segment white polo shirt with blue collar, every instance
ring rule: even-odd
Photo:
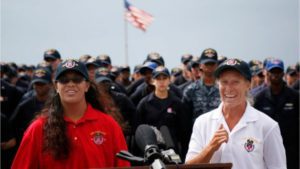
[[[193,131],[189,145],[189,149],[186,157],[186,161],[190,160],[200,153],[202,149],[209,144],[215,132],[220,127],[221,123],[227,131],[229,136],[228,142],[221,145],[219,149],[215,152],[210,161],[210,163],[232,163],[233,165],[232,169],[286,169],[286,157],[281,134],[278,123],[265,114],[255,109],[248,103],[245,111],[241,119],[231,131],[229,129],[222,112],[223,103],[221,103],[218,108],[202,115],[197,118],[194,124]]]

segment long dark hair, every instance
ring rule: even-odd
[[[68,158],[70,151],[71,147],[69,139],[67,135],[66,127],[66,123],[63,117],[63,106],[62,106],[59,94],[54,91],[46,105],[41,114],[46,117],[46,121],[43,128],[43,135],[44,133],[43,142],[43,152],[50,152],[54,159],[60,160]],[[96,84],[90,81],[90,86],[85,96],[86,101],[94,108],[108,114],[105,110],[107,106],[107,98],[104,92],[100,92]],[[122,124],[122,118],[119,118],[119,114],[114,114],[114,112],[111,112],[111,116],[120,124]]]

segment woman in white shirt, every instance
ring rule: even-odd
[[[238,59],[228,59],[219,66],[215,72],[215,75],[219,83],[220,94],[222,102],[218,108],[199,117],[195,121],[187,155],[186,156],[186,164],[213,163],[233,163],[233,169],[280,169],[286,169],[286,157],[281,135],[279,128],[278,123],[263,113],[253,108],[247,101],[247,95],[250,88],[251,76],[250,70],[246,62]]]

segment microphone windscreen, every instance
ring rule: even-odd
[[[171,135],[168,127],[164,125],[165,126],[161,126],[160,129],[160,131],[162,135],[162,136],[164,139],[166,147],[166,149],[175,148],[175,145]]]
[[[156,136],[153,129],[148,125],[142,124],[137,127],[135,134],[135,139],[136,143],[140,150],[144,152],[147,145],[157,145],[157,141]]]

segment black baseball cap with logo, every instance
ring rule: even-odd
[[[215,77],[218,78],[219,78],[220,74],[226,70],[235,70],[237,71],[249,81],[251,81],[251,72],[249,67],[247,63],[246,62],[239,59],[233,58],[235,59],[228,59],[225,61],[220,65],[218,67],[214,73]]]
[[[181,61],[183,64],[187,64],[188,62],[192,60],[193,56],[194,55],[188,54],[184,54],[183,56],[182,54]]]
[[[218,63],[218,55],[216,50],[211,48],[209,48],[205,49],[202,53],[200,58],[200,62],[201,64],[210,63]]]
[[[51,83],[51,72],[46,68],[39,68],[35,70],[34,70],[32,79],[31,84],[37,83],[37,82],[46,84]]]
[[[111,65],[111,60],[109,55],[105,54],[100,54],[102,55],[98,55],[96,58],[96,60],[100,60],[101,63]]]
[[[61,59],[61,56],[59,52],[55,49],[48,49],[50,50],[46,50],[44,53],[44,60],[46,61],[50,59],[54,60],[59,59]]]
[[[152,73],[152,78],[154,79],[158,77],[160,75],[164,75],[168,77],[170,77],[170,74],[167,68],[162,66],[158,66],[160,67],[155,68]]]
[[[81,74],[85,79],[85,80],[89,80],[88,71],[84,63],[78,61],[74,59],[68,59],[59,64],[55,73],[55,81],[64,73],[70,71],[74,71]]]

